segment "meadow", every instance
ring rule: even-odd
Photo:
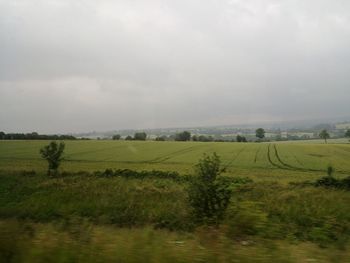
[[[174,171],[184,174],[193,173],[193,166],[204,153],[208,154],[216,152],[220,157],[228,175],[244,175],[258,180],[275,179],[290,181],[308,178],[313,179],[323,174],[329,164],[334,166],[339,176],[350,174],[350,144],[336,141],[325,144],[320,141],[309,141],[294,143],[261,143],[185,142],[121,141],[90,140],[92,141],[66,141],[65,160],[62,165],[62,171],[89,171],[111,169],[155,170]],[[42,141],[0,141],[0,170],[10,171],[33,170],[45,172],[46,168],[46,162],[40,158],[39,149],[48,142]]]
[[[326,174],[327,165],[332,164],[336,169],[335,177],[344,178],[350,174],[350,145],[336,141],[325,144],[318,141],[291,143],[248,143],[152,142],[91,140],[87,141],[66,141],[65,159],[61,166],[62,175],[52,179],[46,175],[47,163],[40,158],[39,150],[48,141],[0,141],[0,262],[347,262],[350,257],[350,191],[331,188],[316,187],[311,183]],[[225,169],[223,176],[238,179],[232,183],[233,193],[231,203],[222,224],[215,227],[195,224],[191,216],[191,208],[187,200],[187,181],[169,177],[163,179],[161,174],[151,177],[122,177],[93,172],[108,169],[154,170],[178,172],[180,177],[194,174],[194,166],[204,153],[208,154],[217,152]]]

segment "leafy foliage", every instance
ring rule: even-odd
[[[184,132],[178,133],[175,135],[175,141],[190,141],[191,137],[191,133],[187,131],[182,131]]]
[[[256,131],[256,137],[260,139],[263,139],[265,136],[265,130],[262,128],[258,128]]]
[[[120,140],[121,139],[121,135],[119,134],[115,134],[117,135],[113,135],[112,139],[115,140]]]
[[[325,140],[325,143],[327,143],[327,139],[331,138],[330,137],[330,135],[326,129],[325,129],[321,131],[319,135],[320,138]]]
[[[145,141],[147,137],[147,134],[144,132],[138,132],[134,134],[134,140],[136,140]]]
[[[328,165],[327,170],[327,174],[328,176],[332,176],[335,171],[335,169],[332,165]]]
[[[193,209],[193,214],[197,222],[203,222],[211,224],[218,224],[223,218],[225,212],[230,202],[232,189],[230,188],[231,182],[223,177],[219,177],[222,171],[220,167],[221,162],[219,156],[215,153],[211,156],[205,155],[196,166],[197,175],[191,182],[188,191],[190,204]]]
[[[65,144],[62,142],[59,143],[59,145],[56,141],[52,141],[50,144],[40,149],[40,153],[43,158],[47,160],[48,164],[48,175],[51,175],[51,173],[57,174],[57,171],[63,158],[63,153],[65,148]]]
[[[348,129],[345,134],[345,138],[346,137],[350,138],[350,129]]]
[[[0,132],[0,140],[77,140],[77,138],[71,135],[50,135],[38,134],[37,132],[27,133],[9,133],[7,134],[1,131]]]
[[[238,142],[247,142],[247,140],[245,136],[237,135],[236,140]]]
[[[329,188],[333,188],[346,190],[350,190],[350,176],[347,177],[343,179],[339,179],[335,178],[332,176],[326,176],[316,181],[314,185],[318,187],[320,186]]]

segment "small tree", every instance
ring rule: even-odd
[[[221,162],[219,156],[215,153],[211,156],[204,155],[204,159],[203,157],[196,166],[196,172],[197,176],[192,180],[188,189],[189,201],[193,209],[194,216],[197,222],[203,222],[211,224],[217,224],[222,219],[230,201],[231,195],[230,183],[225,178],[219,177],[222,171],[220,167]]]
[[[327,139],[331,138],[330,137],[329,132],[328,134],[327,129],[326,131],[325,129],[321,131],[319,135],[319,137],[325,140],[325,143],[327,143]]]
[[[238,142],[247,142],[247,141],[246,137],[239,135],[237,135],[236,140]]]
[[[59,144],[55,141],[52,141],[50,144],[40,149],[40,153],[42,157],[43,158],[47,160],[48,164],[48,175],[52,175],[50,174],[56,175],[61,162],[63,159],[63,155],[65,147],[65,143],[61,142]]]
[[[258,128],[256,131],[256,137],[260,139],[263,139],[265,136],[265,130],[262,128]]]
[[[162,135],[164,136],[159,136],[155,138],[155,141],[166,141],[166,136]]]
[[[133,137],[129,135],[124,139],[127,140],[133,140]]]
[[[331,177],[335,171],[334,167],[330,164],[327,166],[327,175]]]
[[[147,137],[147,134],[144,132],[137,132],[139,133],[135,133],[134,136],[134,140],[138,140],[145,141]]]
[[[348,129],[345,133],[345,137],[350,138],[350,129]]]
[[[184,132],[178,133],[175,135],[175,141],[190,141],[191,137],[191,133],[187,131],[182,131]]]
[[[120,140],[121,139],[121,135],[117,134],[115,135],[113,135],[112,139],[115,140]]]

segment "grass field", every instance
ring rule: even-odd
[[[284,179],[297,180],[303,175],[307,175],[311,179],[324,173],[327,165],[331,164],[337,169],[337,175],[350,174],[350,144],[334,142],[327,144],[316,141],[285,143],[212,143],[190,142],[156,142],[148,141],[144,142],[130,141],[94,141],[66,141],[66,147],[65,160],[62,165],[62,170],[69,171],[77,171],[81,170],[90,171],[111,168],[126,168],[140,170],[161,170],[176,171],[183,174],[192,172],[193,165],[205,153],[218,153],[228,174],[249,176],[258,179],[267,179],[274,176],[284,176]],[[45,171],[46,163],[40,158],[39,149],[48,142],[44,141],[0,141],[0,169],[8,171],[13,170],[28,170]]]

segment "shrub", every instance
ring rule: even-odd
[[[319,186],[330,188],[334,188],[346,190],[350,190],[350,176],[347,177],[343,179],[337,179],[331,176],[325,176],[315,182],[314,185],[317,187],[321,187]]]
[[[335,171],[335,169],[332,165],[328,165],[327,170],[327,174],[328,176],[332,176]]]
[[[53,140],[50,144],[40,149],[40,153],[43,158],[47,160],[48,164],[48,175],[52,175],[50,174],[56,175],[61,162],[63,159],[63,154],[65,146],[66,145],[62,142],[58,143],[54,141]]]
[[[225,211],[229,204],[232,190],[230,189],[231,181],[226,178],[218,178],[222,171],[220,167],[221,162],[219,156],[215,153],[211,156],[205,155],[196,166],[197,176],[193,177],[188,188],[189,202],[193,210],[193,214],[196,221],[199,222],[211,224],[218,224],[221,219],[222,221]]]

